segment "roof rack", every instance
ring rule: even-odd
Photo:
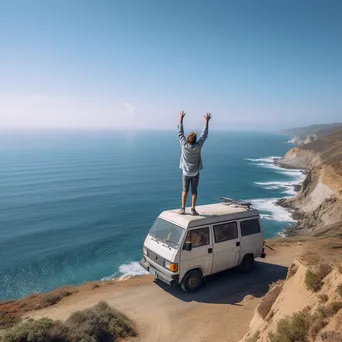
[[[221,197],[221,199],[224,204],[240,207],[246,208],[246,209],[250,210],[252,206],[252,203],[247,201],[238,200],[234,200],[230,198],[225,197]]]

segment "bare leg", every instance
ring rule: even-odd
[[[182,192],[182,208],[185,208],[188,194],[187,192]]]
[[[192,208],[195,208],[197,199],[197,194],[192,194]]]

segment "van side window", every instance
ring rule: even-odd
[[[252,219],[248,220],[240,221],[241,232],[241,236],[245,236],[254,234],[259,233],[260,233],[260,228],[259,221],[256,217],[256,219]]]
[[[230,223],[226,223],[213,226],[214,230],[215,241],[216,243],[234,239],[238,238],[237,222],[228,222]]]
[[[186,242],[191,242],[193,248],[201,246],[208,245],[210,241],[209,236],[209,227],[204,227],[206,228],[202,228],[194,229],[189,231],[186,238]]]

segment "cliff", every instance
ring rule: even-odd
[[[301,168],[307,170],[307,175],[300,190],[294,198],[278,201],[282,205],[295,210],[295,215],[298,220],[297,226],[291,233],[301,234],[313,232],[329,225],[335,225],[340,223],[342,228],[342,130],[339,131],[301,146],[292,148],[279,162],[280,165],[287,168]]]
[[[289,269],[286,280],[280,281],[272,285],[269,292],[262,298],[250,323],[250,330],[240,342],[281,342],[285,341],[328,342],[342,342],[342,280],[341,267],[322,262],[313,263],[312,259],[303,257],[296,260]]]
[[[281,131],[282,134],[284,134],[292,136],[306,136],[310,135],[325,136],[334,132],[335,131],[342,129],[342,123],[334,123],[330,124],[318,124],[304,127],[300,127],[287,129]]]

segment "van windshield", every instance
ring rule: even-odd
[[[166,243],[171,247],[175,248],[179,245],[184,232],[184,229],[183,229],[176,225],[170,222],[164,220],[160,218],[157,218],[152,227],[149,233],[151,236],[161,241]]]

